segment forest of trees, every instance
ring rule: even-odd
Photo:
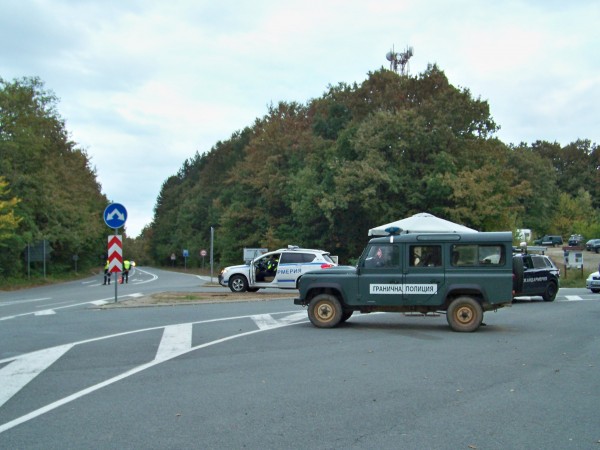
[[[46,241],[49,258],[47,269],[49,273],[60,273],[74,270],[76,261],[80,270],[102,266],[102,257],[106,252],[106,228],[102,219],[102,212],[108,203],[97,180],[95,171],[91,169],[87,155],[70,140],[64,122],[57,110],[58,100],[52,92],[46,90],[39,78],[26,78],[9,82],[0,78],[0,280],[39,273],[44,262],[36,261],[27,266],[27,248]]]
[[[268,108],[267,114],[206,152],[186,159],[178,173],[165,180],[155,206],[154,217],[136,240],[126,239],[127,252],[142,264],[170,264],[169,255],[189,249],[189,266],[200,264],[199,250],[209,247],[211,226],[215,229],[214,256],[217,266],[240,262],[244,246],[274,249],[291,244],[328,250],[346,264],[357,258],[368,239],[367,229],[424,211],[481,231],[532,229],[536,235],[577,233],[600,239],[600,152],[596,144],[582,138],[565,146],[544,140],[529,144],[507,145],[494,136],[499,128],[491,116],[488,103],[472,96],[469,90],[452,86],[441,69],[433,65],[417,76],[401,75],[383,68],[370,74],[361,84],[329,86],[323,95],[304,104],[281,102]],[[51,247],[51,271],[72,271],[76,254],[80,270],[99,267],[106,248],[106,228],[101,214],[108,203],[86,154],[72,141],[58,112],[58,98],[35,77],[8,82],[0,79],[0,280],[26,275],[25,253],[27,245],[47,239]]]
[[[358,257],[367,240],[367,229],[424,211],[481,231],[532,229],[536,234],[551,233],[566,236],[575,232],[591,237],[600,237],[600,150],[588,140],[578,140],[566,146],[540,140],[531,144],[507,145],[494,136],[499,128],[490,115],[488,102],[473,98],[469,90],[452,87],[443,71],[433,64],[419,76],[401,75],[383,68],[369,75],[362,84],[330,86],[323,96],[303,104],[282,102],[269,108],[268,114],[224,142],[218,142],[208,153],[198,154],[184,162],[178,173],[165,180],[156,203],[154,221],[141,233],[154,263],[166,263],[169,254],[188,248],[192,255],[209,244],[211,225],[215,230],[215,260],[223,264],[240,263],[243,247],[263,247],[274,249],[290,244],[326,249],[346,263]]]

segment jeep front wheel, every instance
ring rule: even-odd
[[[322,328],[332,328],[339,324],[342,318],[343,311],[340,302],[335,296],[328,294],[320,294],[313,298],[308,305],[308,315],[311,322],[314,326]]]
[[[248,290],[248,283],[245,277],[241,275],[235,275],[230,278],[229,281],[228,285],[231,291],[237,293],[239,293],[244,292]]]
[[[471,332],[478,329],[483,320],[483,310],[480,304],[474,299],[470,297],[465,296],[459,297],[452,301],[447,310],[447,320],[452,330],[462,332]]]

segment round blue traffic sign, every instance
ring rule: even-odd
[[[127,219],[127,211],[123,205],[119,203],[110,203],[106,208],[104,212],[104,220],[107,225],[111,228],[116,229],[121,228],[125,223]]]

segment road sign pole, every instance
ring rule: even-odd
[[[117,303],[118,295],[118,277],[117,273],[119,272],[115,272],[115,278],[114,282],[115,288],[115,292],[114,303]],[[118,228],[115,228],[114,231],[115,239],[117,235],[118,237]]]
[[[122,264],[123,260],[122,255],[122,242],[120,236],[118,236],[118,231],[120,227],[124,226],[127,219],[127,211],[125,207],[119,203],[111,203],[105,208],[103,216],[106,225],[114,230],[113,244],[110,244],[110,235],[109,238],[109,274],[112,278],[112,272],[115,273],[115,298],[114,302],[116,303],[118,298],[118,273],[122,272],[123,268]],[[110,255],[110,245],[116,245],[116,255]],[[113,267],[112,258],[117,257],[116,270],[113,272]]]

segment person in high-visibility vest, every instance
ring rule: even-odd
[[[109,262],[107,259],[104,269],[104,280],[103,285],[107,285],[106,284],[110,285],[111,278],[111,274],[109,271]]]
[[[123,284],[123,282],[128,283],[128,277],[129,271],[131,267],[131,262],[128,260],[124,260],[123,263],[123,274],[121,280],[121,284]]]

